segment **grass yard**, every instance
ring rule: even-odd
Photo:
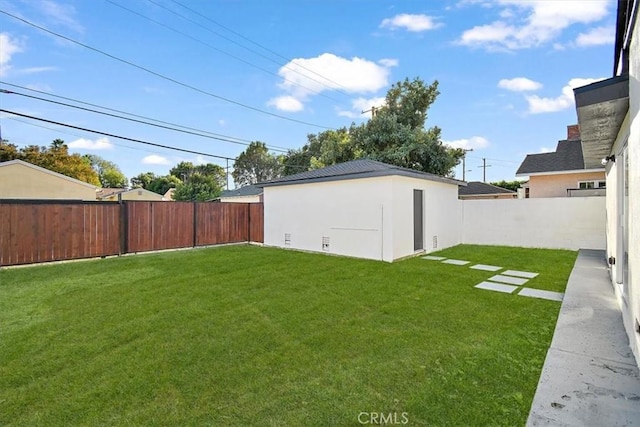
[[[414,258],[392,264],[250,246],[233,246],[13,269],[0,269],[0,425],[58,426],[91,425],[357,426],[370,419],[370,413],[395,414],[395,422],[410,425],[524,425],[559,311],[560,303],[483,290],[472,287],[495,273]],[[437,253],[444,256],[540,273],[525,286],[563,292],[577,252],[463,245]]]

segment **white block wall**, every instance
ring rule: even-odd
[[[462,213],[462,243],[470,244],[515,246],[545,248],[571,249],[576,250],[581,248],[596,249],[605,249],[606,245],[605,226],[606,222],[605,197],[567,197],[561,198],[519,199],[505,200],[470,200],[460,201]]]

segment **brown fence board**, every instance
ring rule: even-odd
[[[253,203],[249,205],[249,242],[257,242],[264,243],[264,207],[263,203]]]
[[[119,235],[110,231],[119,225],[119,206],[111,204],[70,204],[36,203],[31,204],[19,203],[0,203],[0,265],[13,265],[111,255],[118,254],[119,244]],[[91,215],[99,215],[105,218],[104,222],[93,225],[87,224],[86,218]],[[99,239],[92,236],[98,234],[103,237]]]
[[[0,266],[114,255],[126,252],[133,253],[147,251],[250,241],[262,243],[264,233],[263,204],[226,203],[156,202],[128,201],[124,204],[88,202],[24,201],[0,201]]]
[[[196,212],[197,222],[196,246],[241,242],[248,241],[248,204],[242,203],[198,203]]]
[[[193,246],[193,216],[194,204],[189,202],[164,202],[137,201],[133,202],[127,202],[128,216],[127,220],[128,228],[127,232],[128,238],[127,248],[128,252],[137,252],[188,247]]]

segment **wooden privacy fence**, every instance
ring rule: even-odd
[[[0,202],[0,266],[14,265],[115,255],[157,250],[242,242],[263,242],[263,205],[259,203],[213,203],[126,201],[121,203],[111,202],[24,201],[6,200]]]

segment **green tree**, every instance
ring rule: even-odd
[[[507,189],[509,190],[516,191],[519,189],[523,182],[524,181],[520,181],[516,180],[512,181],[501,180],[501,181],[491,183],[492,185]]]
[[[128,181],[126,177],[116,164],[101,157],[96,155],[85,155],[84,157],[86,160],[97,173],[100,183],[103,188],[125,188]]]
[[[131,188],[139,188],[148,189],[148,188],[152,181],[158,178],[153,172],[145,172],[138,175],[130,179]]]
[[[377,114],[368,121],[359,125],[352,124],[349,129],[330,130],[307,136],[308,142],[300,150],[290,150],[284,158],[284,174],[287,175],[360,158],[368,158],[403,167],[445,176],[450,176],[464,154],[464,150],[451,148],[443,145],[441,139],[441,130],[437,127],[425,128],[428,110],[439,94],[437,80],[428,86],[419,77],[412,80],[406,79],[393,85],[387,93],[384,106],[377,110]]]
[[[424,128],[428,109],[439,94],[437,81],[427,86],[421,79],[417,78],[412,81],[407,80],[394,84],[387,94],[386,103],[370,121],[359,125],[352,124],[349,132],[352,142],[361,151],[362,156],[394,165],[449,177],[464,154],[464,150],[451,148],[442,144],[440,127]]]
[[[257,141],[253,141],[247,148],[247,149],[238,156],[234,164],[234,169],[232,173],[233,178],[236,184],[240,186],[250,185],[280,177],[282,174],[283,166],[280,158],[269,153],[265,143]]]
[[[174,200],[179,201],[207,201],[215,198],[219,196],[222,190],[222,187],[217,179],[212,175],[204,175],[198,172],[191,174],[188,180],[177,185],[176,189],[173,195]]]
[[[55,139],[49,147],[35,145],[31,145],[18,149],[16,146],[5,141],[0,142],[0,161],[17,160],[21,160],[44,168],[97,186],[100,184],[97,174],[83,157],[78,154],[69,154],[68,148],[62,139]]]
[[[164,195],[170,188],[175,188],[183,182],[178,178],[172,175],[164,175],[166,176],[155,177],[146,188],[150,191],[160,194]]]

